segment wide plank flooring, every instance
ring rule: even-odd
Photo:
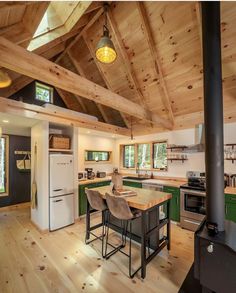
[[[172,248],[169,254],[166,248],[147,266],[147,276],[145,280],[141,279],[139,274],[132,280],[128,278],[128,258],[120,253],[118,253],[108,260],[103,260],[100,255],[101,245],[101,241],[96,241],[91,245],[84,245],[85,223],[84,219],[69,227],[50,233],[42,234],[34,227],[30,221],[30,213],[29,208],[21,208],[16,210],[4,211],[0,211],[0,292],[5,293],[12,292],[16,293],[71,292],[99,292],[125,293],[133,292],[137,293],[142,292],[168,293],[177,292],[183,281],[193,261],[193,233],[182,229],[176,225],[172,224]],[[134,245],[134,257],[136,266],[139,262],[138,253],[138,245]],[[119,237],[113,232],[111,241],[118,241]],[[100,220],[96,214],[95,221]]]

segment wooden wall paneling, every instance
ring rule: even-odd
[[[148,44],[151,55],[152,60],[156,73],[156,78],[158,79],[163,92],[162,96],[161,94],[162,101],[168,112],[168,115],[170,120],[174,125],[174,117],[171,105],[171,103],[167,87],[161,66],[160,59],[158,52],[157,52],[155,44],[153,40],[152,33],[149,23],[145,7],[143,2],[137,2],[138,9],[140,14],[142,28]]]
[[[76,67],[77,71],[78,74],[86,78],[86,75],[84,71],[77,60],[75,60],[74,56],[73,58],[73,54],[70,51],[69,49],[68,54],[68,55],[70,58],[75,67]],[[103,119],[106,123],[110,123],[109,119],[106,114],[102,106],[98,104],[95,105],[98,107],[98,108],[103,118]]]
[[[90,53],[92,57],[94,62],[95,62],[96,66],[100,73],[101,77],[103,80],[105,85],[109,90],[113,91],[113,90],[103,70],[101,65],[96,58],[94,51],[89,44],[89,42],[87,42],[87,37],[85,32],[83,35],[83,39],[88,48]],[[102,105],[97,104],[97,105],[99,109],[103,115],[104,118],[107,123],[111,122],[108,117],[102,106]],[[82,76],[86,77],[80,66],[79,72],[82,72]],[[123,120],[124,122],[126,125],[125,121],[126,120]],[[123,119],[123,116],[121,116],[122,118]]]
[[[26,5],[20,5],[16,6],[12,5],[7,5],[6,1],[5,0],[3,5],[3,3],[1,3],[0,12],[0,28],[3,28],[21,22],[23,16],[26,8]]]
[[[140,87],[133,68],[130,62],[129,57],[125,49],[122,39],[122,37],[117,27],[117,25],[113,16],[112,13],[111,8],[108,12],[108,19],[111,29],[113,32],[114,37],[116,38],[116,42],[118,46],[119,50],[118,54],[120,53],[123,60],[122,60],[126,68],[126,72],[128,73],[131,80],[135,89],[141,105],[147,109],[148,109],[148,107],[145,101],[145,97],[143,95],[142,91]]]
[[[15,24],[2,29],[0,29],[0,36],[6,38],[16,44],[20,44],[27,41],[31,38],[31,36],[30,32],[28,32],[23,24],[19,22]]]
[[[28,5],[26,9],[23,17],[22,22],[27,29],[30,33],[31,33],[32,37],[38,27],[50,3],[51,2],[45,1],[39,1],[41,2],[36,2],[32,5]]]
[[[65,91],[58,88],[56,88],[56,90],[64,102],[68,109],[75,110],[73,111],[83,112],[78,101],[74,95],[70,93]]]

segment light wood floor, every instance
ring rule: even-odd
[[[103,260],[100,255],[101,241],[96,241],[93,246],[84,244],[84,232],[85,230],[84,219],[71,226],[48,234],[41,234],[31,223],[29,217],[29,208],[20,209],[0,212],[0,293],[12,292],[21,293],[29,292],[31,293],[56,292],[104,292],[121,293],[132,292],[139,293],[154,292],[156,293],[161,292],[166,293],[177,292],[189,269],[193,261],[193,233],[182,229],[175,225],[172,225],[172,248],[169,254],[166,248],[147,266],[147,276],[145,280],[140,279],[139,275],[132,280],[127,277],[128,271],[128,258],[120,253],[118,253],[109,260]],[[136,250],[134,253],[136,259],[137,257]]]

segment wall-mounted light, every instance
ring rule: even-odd
[[[102,63],[109,64],[114,62],[117,57],[117,54],[113,43],[110,36],[109,30],[107,24],[107,15],[108,7],[109,7],[108,3],[105,3],[104,5],[104,9],[105,23],[103,26],[103,34],[97,45],[95,54],[97,59]]]
[[[10,86],[12,82],[12,81],[7,73],[1,70],[0,71],[0,88],[4,88]]]

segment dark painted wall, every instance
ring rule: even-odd
[[[17,169],[16,164],[16,158],[22,158],[22,156],[16,156],[14,153],[15,150],[30,151],[31,149],[31,137],[18,136],[14,135],[9,135],[9,196],[0,197],[0,207],[26,202],[30,202],[31,186],[31,177],[30,173],[22,173]]]
[[[10,97],[10,99],[12,99],[20,101],[27,103],[39,105],[43,105],[45,103],[35,99],[35,81],[34,81]],[[55,89],[54,87],[53,96],[53,103],[54,105],[62,107],[67,108],[65,104]],[[45,85],[52,86],[48,84],[47,84]],[[45,84],[44,82],[43,84]]]

